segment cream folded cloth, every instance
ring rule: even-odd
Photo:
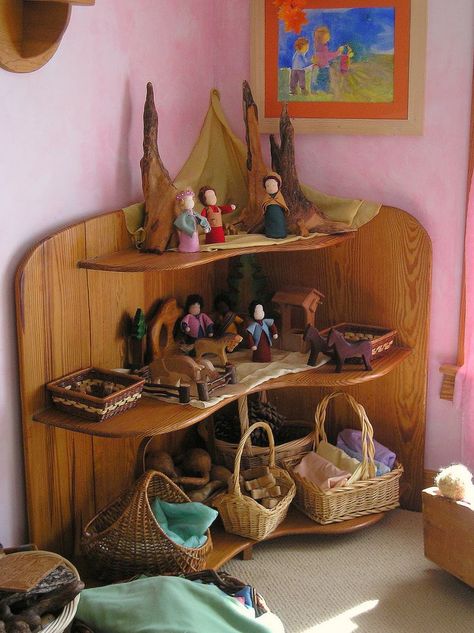
[[[314,452],[307,453],[298,465],[294,469],[301,477],[305,478],[316,485],[322,490],[326,491],[346,484],[350,477],[350,473],[340,469],[324,458]]]
[[[360,464],[358,460],[349,456],[341,449],[333,445],[326,441],[321,441],[317,448],[317,454],[324,458],[337,467],[352,474],[354,473]]]

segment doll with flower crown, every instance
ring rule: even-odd
[[[211,229],[209,222],[203,217],[194,211],[194,200],[195,194],[189,187],[184,190],[179,192],[176,197],[180,208],[180,212],[174,222],[174,226],[178,229],[179,244],[178,249],[181,252],[196,252],[200,250],[198,230],[198,226],[202,227],[205,233],[208,233]]]

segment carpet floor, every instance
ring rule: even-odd
[[[254,548],[252,561],[234,559],[225,565],[224,570],[254,586],[264,597],[269,606],[283,621],[287,633],[474,633],[474,590],[427,560],[423,553],[422,514],[403,510],[396,510],[388,513],[381,522],[356,533],[336,536],[323,535],[291,536],[259,544]]]

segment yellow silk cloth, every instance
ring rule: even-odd
[[[188,159],[175,179],[174,183],[178,190],[191,186],[196,193],[202,185],[208,185],[216,189],[218,204],[235,204],[237,208],[232,214],[226,215],[226,221],[232,221],[246,205],[248,195],[246,162],[247,156],[247,147],[231,130],[222,109],[218,91],[211,90],[210,105],[198,139]],[[379,211],[381,204],[369,201],[331,196],[301,184],[302,189],[306,197],[314,203],[331,220],[344,222],[356,229],[372,219]],[[127,228],[131,234],[135,234],[142,227],[144,209],[143,202],[124,209]],[[196,199],[196,211],[200,211],[200,206]],[[211,245],[215,248],[224,245]]]

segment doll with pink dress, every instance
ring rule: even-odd
[[[175,220],[174,225],[178,231],[179,243],[178,250],[181,252],[196,252],[200,250],[198,226],[202,227],[205,233],[209,233],[211,229],[209,222],[203,217],[194,211],[194,202],[195,193],[189,188],[179,192],[176,197],[181,211]]]

